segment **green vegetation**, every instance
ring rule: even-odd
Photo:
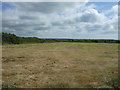
[[[3,88],[16,88],[16,83],[11,83],[7,84],[3,84],[2,87]]]
[[[100,55],[97,57],[108,58],[115,58],[111,55],[109,55],[103,54],[105,55]]]
[[[107,85],[112,87],[113,88],[119,88],[119,86],[120,80],[117,76],[112,78],[107,82],[106,83]]]
[[[15,44],[28,43],[39,43],[40,41],[38,38],[34,37],[25,37],[27,38],[23,37],[19,37],[14,34],[6,33],[2,33],[2,44],[7,44],[5,43],[11,44]]]
[[[8,58],[10,59],[6,58],[2,58],[3,62],[15,62],[17,60],[14,58]]]
[[[52,42],[78,42],[93,43],[119,43],[120,41],[120,40],[107,40],[97,39],[99,40],[95,39],[96,40],[92,39],[42,39],[35,37],[21,37],[14,35],[16,34],[5,33],[3,31],[1,35],[0,33],[0,37],[2,38],[2,44],[15,44],[30,43],[37,43]]]

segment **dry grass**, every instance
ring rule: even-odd
[[[23,88],[34,88],[32,87],[39,88],[68,88],[72,88],[93,87],[109,87],[104,83],[107,81],[108,77],[113,77],[111,76],[117,75],[118,54],[118,44],[97,43],[42,43],[38,44],[30,44],[10,45],[3,45],[2,49],[3,75],[3,85],[8,85],[12,83],[15,83],[16,87]]]

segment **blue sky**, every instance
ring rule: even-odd
[[[3,11],[9,9],[14,9],[16,8],[12,5],[6,2],[2,2],[2,9]]]
[[[118,20],[117,13],[118,15],[117,9],[118,7],[117,2],[95,2],[75,3],[62,3],[58,2],[50,3],[44,3],[38,2],[40,3],[35,3],[31,2],[31,3],[26,2],[18,3],[13,2],[11,3],[2,3],[2,8],[3,18],[2,16],[3,30],[1,31],[6,32],[13,33],[20,36],[30,36],[42,38],[64,38],[91,39],[118,39],[118,26],[117,24]]]
[[[111,9],[111,7],[112,7],[118,4],[118,2],[89,2],[85,5],[89,5],[93,4],[97,6],[96,9],[97,10],[100,12],[105,11]]]

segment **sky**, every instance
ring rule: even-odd
[[[2,10],[0,7],[0,13],[2,13],[2,31],[4,32],[11,33],[15,34],[19,36],[30,37],[49,38],[60,38],[79,39],[118,39],[118,3],[116,2],[92,2],[86,1],[88,2],[3,2],[2,5]]]

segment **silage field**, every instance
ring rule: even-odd
[[[2,70],[3,87],[7,87],[12,88],[12,87],[25,88],[72,88],[99,87],[103,87],[101,88],[107,87],[111,87],[108,82],[118,74],[117,68],[118,66],[118,44],[102,43],[40,43],[38,44],[29,44],[9,45],[3,45],[2,50],[2,64],[3,72]]]

